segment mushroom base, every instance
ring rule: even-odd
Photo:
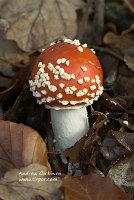
[[[57,110],[51,109],[51,118],[52,126],[56,141],[56,148],[59,150],[63,151],[67,148],[69,148],[71,147],[78,141],[88,132],[89,126],[87,112],[86,107],[82,107],[84,108],[73,110]]]

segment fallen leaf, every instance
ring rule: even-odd
[[[117,141],[121,144],[124,148],[132,153],[134,153],[134,144],[133,146],[134,138],[134,133],[126,132],[116,131],[112,131],[112,133]]]
[[[104,158],[108,160],[116,160],[125,156],[126,155],[127,155],[131,152],[127,151],[129,150],[127,149],[118,142],[114,136],[115,131],[110,130],[107,134],[102,143],[102,147],[100,147],[100,151]]]
[[[78,142],[77,141],[73,147],[69,148],[64,151],[64,156],[65,154],[66,158],[69,158],[72,163],[76,163],[80,161],[80,153],[87,137],[88,136],[86,136],[82,137]]]
[[[130,56],[130,51],[131,50],[128,49],[133,48],[134,44],[134,36],[130,34],[117,35],[116,33],[111,32],[107,32],[104,36],[103,40],[105,44],[111,46],[113,48],[115,48],[119,49],[121,54],[125,55],[128,50],[129,50],[129,54]],[[132,52],[131,53],[132,55]]]
[[[0,74],[1,74],[8,77],[13,77],[17,74],[16,73],[13,66],[11,64],[4,62],[0,60]]]
[[[73,3],[69,1],[57,0],[51,0],[51,4],[49,0],[45,0],[35,1],[37,0],[18,1],[14,0],[10,1],[8,0],[8,3],[2,5],[1,18],[4,22],[5,34],[6,39],[16,41],[20,49],[27,52],[32,52],[39,49],[45,45],[55,40],[64,35],[70,38],[74,38],[77,32],[76,13],[75,9],[79,7],[83,6],[83,2],[79,0],[79,4]]]
[[[105,22],[105,27],[106,31],[107,31],[110,32],[108,31],[116,33],[117,31],[117,29],[116,24],[115,24],[111,22],[107,22],[106,24]]]
[[[65,176],[64,179],[62,186],[62,190],[64,191],[65,196],[65,200],[87,200],[85,199],[94,200],[130,200],[131,198],[131,194],[128,194],[123,191],[123,190],[116,186],[112,180],[108,177],[102,177],[96,174],[92,173],[89,174],[80,178],[76,178],[69,176]]]
[[[100,52],[101,63],[103,67],[104,79],[104,87],[106,88],[111,87],[116,79],[118,71],[118,68],[119,60],[113,56],[105,52],[106,53],[101,52],[103,53]],[[111,50],[115,52],[117,51],[114,49],[110,49],[109,47],[109,50]],[[117,53],[118,55],[118,52]]]
[[[29,55],[18,48],[18,47],[15,41],[9,40],[8,41],[5,37],[5,35],[3,31],[1,31],[1,27],[3,26],[2,21],[0,18],[0,47],[1,45],[0,52],[0,62],[2,62],[11,66],[12,64],[16,66],[17,68],[18,64],[22,63],[21,67],[22,66],[24,66],[24,67],[28,65],[29,61]]]
[[[106,125],[108,119],[106,114],[103,113],[95,110],[92,110],[92,114],[93,116],[97,116],[96,122],[93,124],[93,128],[97,130],[98,130],[104,126],[102,125]]]
[[[134,77],[134,72],[130,69],[124,64],[122,66],[121,64],[118,68],[118,73],[121,75],[128,77]]]
[[[102,103],[108,110],[112,110],[112,111],[116,110],[121,111],[126,111],[127,106],[127,102],[123,99],[121,97],[117,97],[111,98],[107,93],[103,93],[102,98]]]
[[[105,22],[110,22],[115,24],[117,28],[118,33],[119,32],[122,32],[123,30],[128,29],[133,22],[133,13],[132,13],[121,4],[120,1],[106,1],[105,4]],[[124,23],[121,23],[122,22]]]
[[[130,191],[134,193],[134,155],[130,156],[118,162],[113,166],[112,167],[109,171],[108,176],[111,177],[118,186],[122,186],[128,191]]]
[[[97,134],[97,131],[96,131],[92,129],[89,130],[89,135],[85,141],[85,142],[82,149],[81,148],[80,155],[80,165],[83,173],[86,174],[88,173],[89,167],[90,166],[95,167],[96,165],[96,156],[98,152],[98,148],[99,146],[98,144],[100,140],[100,138]]]
[[[134,36],[130,34],[123,34],[125,35],[121,35],[119,40],[118,41],[116,45],[117,48],[119,48],[122,54],[125,55],[125,54],[128,49],[133,47],[134,45]]]
[[[0,89],[2,92],[3,88],[5,88],[3,89],[9,88],[12,82],[12,79],[7,77],[1,76],[0,74]],[[2,88],[2,89],[1,90],[1,88]]]
[[[116,120],[120,122],[119,123],[123,126],[126,127],[131,130],[134,131],[134,124],[130,123],[129,122],[129,121],[121,119]]]
[[[95,111],[92,111],[92,115],[94,115],[98,116],[97,120],[96,121],[93,125],[93,127],[89,129],[88,133],[84,136],[77,142],[75,144],[73,147],[69,148],[64,151],[64,155],[69,158],[72,163],[75,163],[80,162],[80,161],[85,163],[85,162],[89,164],[89,160],[93,157],[94,153],[94,145],[96,145],[99,140],[99,136],[97,135],[97,131],[99,131],[99,129],[103,127],[103,126],[107,120],[107,117],[103,113]],[[86,158],[84,159],[83,160],[83,155]]]
[[[134,47],[132,47],[128,49],[127,50],[125,53],[124,60],[128,67],[129,68],[134,72]]]
[[[34,197],[39,196],[48,200],[58,200],[61,198],[62,194],[59,188],[61,184],[61,180],[60,177],[56,176],[48,176],[47,169],[48,168],[39,164],[32,164],[24,168],[18,169],[14,169],[6,173],[3,178],[0,179],[0,198],[4,199],[5,200],[22,200],[26,199],[28,200],[37,199]]]
[[[2,121],[1,119],[0,124],[0,177],[2,177],[6,171],[7,171],[13,168],[18,168],[26,166],[32,163],[37,163],[41,164],[45,166],[50,170],[50,166],[48,162],[46,145],[40,136],[36,131],[29,127],[22,124],[17,124],[12,122],[6,121]]]
[[[79,0],[75,0],[71,1],[73,0],[68,0],[68,3],[72,4],[72,6],[76,9],[78,9],[85,5],[85,3],[83,1]],[[70,6],[71,6],[71,5],[70,4]]]
[[[115,96],[134,96],[134,78],[132,77],[122,76],[124,75],[119,74],[117,78],[116,79],[116,80],[113,85],[113,92]]]
[[[116,45],[116,44],[120,38],[120,35],[118,35],[115,33],[111,32],[107,32],[104,36],[103,40],[104,44],[109,45],[114,45],[112,46]]]

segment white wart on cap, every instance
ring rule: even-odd
[[[36,62],[32,72],[32,79],[28,81],[30,85],[30,89],[33,93],[33,96],[35,96],[39,104],[44,104],[48,107],[57,109],[74,108],[78,108],[84,105],[90,105],[99,98],[102,93],[103,89],[103,75],[101,66],[99,61],[93,50],[88,49],[86,44],[81,45],[79,40],[75,40],[65,39],[63,42],[54,43],[49,47],[45,50],[41,54]]]

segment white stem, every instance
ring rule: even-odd
[[[56,141],[57,147],[58,149],[63,151],[64,150],[72,146],[83,136],[88,132],[89,126],[87,114],[86,107],[82,107],[84,108],[73,110],[69,110],[71,109],[65,110],[57,110],[51,109],[51,118],[52,126]]]

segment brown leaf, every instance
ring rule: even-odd
[[[101,146],[100,151],[104,157],[105,158],[108,160],[116,160],[123,157],[129,153],[131,152],[128,152],[128,149],[125,149],[124,146],[121,145],[116,139],[113,135],[114,135],[115,131],[110,130],[107,134],[102,143],[102,148]]]
[[[134,72],[130,69],[124,64],[122,66],[121,64],[118,68],[118,73],[123,76],[130,78],[130,77],[134,77]]]
[[[120,39],[117,43],[116,45],[120,50],[122,54],[125,54],[128,49],[134,46],[134,36],[131,34],[123,34],[125,35],[121,35]]]
[[[111,32],[107,32],[104,36],[103,41],[106,45],[114,45],[119,41],[120,37],[120,35],[118,35],[115,33]]]
[[[122,111],[126,111],[127,106],[127,102],[123,99],[120,97],[111,98],[107,93],[103,93],[102,98],[102,104],[109,110],[115,110]]]
[[[104,39],[103,39],[105,44],[108,45],[113,46],[119,49],[122,54],[124,55],[128,49],[134,46],[134,36],[130,34],[116,35],[118,34],[111,32],[109,32],[104,35]]]
[[[113,86],[113,89],[114,95],[121,96],[134,96],[134,79],[133,77],[129,77],[123,76],[120,74],[119,74]]]
[[[80,178],[80,179],[69,176],[65,176],[62,186],[62,190],[64,191],[65,196],[65,200],[87,200],[85,199],[94,200],[129,200],[131,199],[131,195],[130,194],[126,194],[123,190],[116,186],[112,180],[110,178],[106,177],[102,177],[96,174],[92,173],[89,174]]]
[[[128,67],[129,68],[134,72],[134,47],[132,47],[128,49],[127,50],[125,53],[124,60]]]
[[[133,192],[134,194],[134,171],[133,173],[134,165],[134,155],[133,155],[129,157],[128,157],[123,160],[120,160],[122,161],[116,163],[110,170],[108,174],[109,178],[110,176],[118,186],[122,186],[128,190]]]
[[[85,3],[83,1],[79,0],[75,0],[71,1],[73,0],[68,0],[68,4],[69,2],[71,7],[71,3],[72,5],[75,9],[78,9],[85,5]]]
[[[16,73],[13,67],[12,65],[11,67],[11,64],[4,62],[0,60],[0,74],[5,75],[3,76],[14,77]]]
[[[29,200],[38,199],[35,197],[38,197],[49,200],[58,200],[61,198],[62,194],[59,189],[59,188],[61,184],[61,179],[57,176],[47,176],[47,167],[43,166],[39,164],[32,164],[24,168],[18,169],[14,169],[6,173],[2,179],[1,177],[0,184],[0,198],[4,199],[5,200],[22,200],[26,199]]]
[[[83,2],[81,0],[81,4],[74,4],[69,1],[57,0],[58,1],[53,0],[49,1],[50,0],[39,0],[41,1],[32,0],[22,1],[16,2],[16,0],[12,0],[2,6],[1,15],[2,20],[4,20],[5,26],[4,25],[5,31],[5,35],[7,39],[16,41],[19,47],[23,50],[28,52],[32,52],[42,47],[46,44],[64,35],[68,37],[72,38],[76,35],[77,29],[76,18],[76,14],[75,9],[79,7],[83,6]]]
[[[105,53],[102,52],[100,56],[101,59],[101,63],[103,67],[104,79],[104,85],[107,89],[107,87],[111,87],[116,79],[118,71],[118,68],[119,60],[113,56],[105,52]],[[109,50],[110,50],[117,53],[117,55],[120,53],[116,52],[116,51],[117,50],[109,48]]]
[[[133,131],[134,131],[134,124],[130,123],[128,122],[130,121],[120,119],[116,120],[120,122],[119,123],[123,126],[128,128]]]
[[[117,131],[112,131],[112,133],[118,142],[129,151],[132,153],[133,152],[134,154],[134,144],[133,146],[134,138],[134,133],[125,132]]]
[[[0,88],[4,88],[4,89],[10,87],[11,83],[12,83],[12,79],[8,78],[9,77],[0,76]],[[3,89],[1,89],[1,90],[2,90]]]
[[[85,136],[83,137],[77,142],[76,143],[73,147],[69,148],[64,151],[64,155],[69,158],[72,163],[76,163],[80,161],[80,153],[87,137],[88,136]]]
[[[72,163],[75,163],[80,162],[80,158],[81,159],[83,160],[82,158],[81,157],[85,155],[86,159],[84,159],[84,163],[85,162],[87,162],[89,164],[90,157],[91,159],[94,154],[93,152],[94,146],[95,145],[96,145],[99,139],[98,134],[97,136],[97,131],[104,125],[107,120],[107,116],[100,112],[94,111],[92,111],[92,115],[97,115],[98,117],[96,121],[96,123],[94,123],[93,128],[90,128],[87,134],[88,135],[83,136],[78,142],[76,142],[74,146],[70,148],[65,150],[64,153],[66,157],[70,157],[69,158]],[[82,152],[82,156],[81,154]]]
[[[12,122],[4,121],[0,121],[0,177],[2,177],[6,171],[7,171],[13,168],[18,168],[26,166],[32,163],[38,163],[46,166],[49,171],[50,167],[47,157],[47,150],[46,145],[40,136],[36,131],[29,127],[22,124],[17,124]]]
[[[19,63],[23,63],[24,64],[20,66],[27,66],[29,62],[29,55],[20,50],[17,45],[15,41],[13,41],[5,39],[5,35],[2,30],[1,32],[1,28],[3,25],[1,19],[0,22],[0,47],[1,45],[0,52],[0,61],[4,63],[4,65],[8,64],[11,68],[11,64],[16,65],[14,66],[18,66]]]

